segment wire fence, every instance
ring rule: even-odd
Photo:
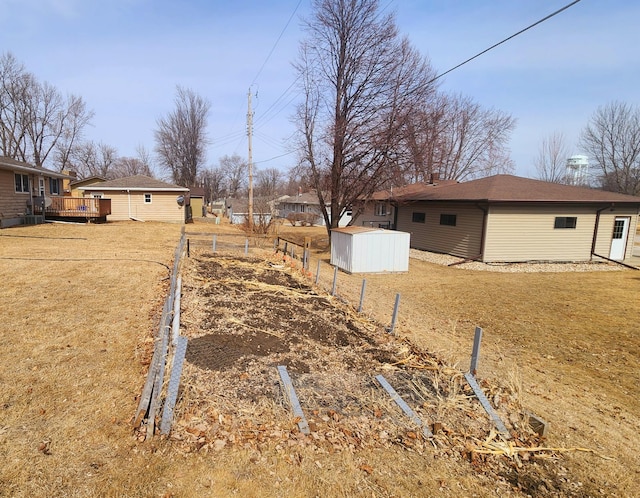
[[[400,303],[400,296],[389,289],[388,299],[375,299],[375,305],[369,305],[370,301],[366,288],[366,279],[360,275],[345,273],[330,263],[330,256],[312,251],[310,238],[299,241],[286,238],[261,235],[253,236],[242,234],[187,233],[187,257],[192,251],[202,254],[211,254],[232,255],[238,257],[254,257],[270,259],[275,262],[288,266],[301,273],[310,285],[314,285],[319,289],[351,306],[366,317],[377,320],[388,326],[390,332],[394,331],[399,311]]]

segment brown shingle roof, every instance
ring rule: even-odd
[[[80,190],[130,190],[137,190],[160,191],[162,190],[187,192],[190,189],[165,182],[143,175],[135,175],[116,179],[94,185],[83,187],[79,187]]]
[[[454,201],[497,202],[567,202],[572,203],[581,202],[634,203],[640,204],[640,197],[593,189],[552,183],[509,175],[501,174],[461,183],[439,185],[416,193],[402,196],[402,201]]]
[[[454,184],[458,182],[454,180],[443,180],[436,183],[421,183],[421,182],[379,191],[374,192],[368,199],[371,200],[381,201],[395,199],[406,196],[412,195],[416,195],[423,192],[427,192],[435,187],[443,185]]]
[[[64,179],[72,178],[68,175],[41,167],[36,166],[3,156],[0,156],[0,169],[2,169],[30,174],[39,174],[45,176]]]

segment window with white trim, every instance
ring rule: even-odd
[[[60,186],[61,180],[59,179],[54,178],[50,178],[49,181],[50,184],[49,187],[50,194],[55,195],[60,195],[60,190],[61,190]]]
[[[149,204],[152,203],[152,194],[150,193],[145,193],[144,196],[144,202],[145,204]]]
[[[15,176],[15,189],[16,193],[29,193],[29,175],[16,173]]]
[[[385,202],[376,202],[374,209],[374,215],[377,216],[386,216],[390,214],[387,203]]]

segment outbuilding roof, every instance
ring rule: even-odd
[[[613,203],[640,204],[640,197],[581,187],[553,183],[510,175],[502,174],[465,182],[441,184],[429,189],[423,189],[414,193],[409,193],[400,197],[401,201],[461,201],[484,202],[543,202],[566,203]]]
[[[78,187],[79,190],[92,190],[109,191],[120,190],[143,191],[164,191],[189,192],[188,188],[179,186],[162,181],[143,175],[135,175],[116,179],[96,184]]]

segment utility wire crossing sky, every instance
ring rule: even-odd
[[[0,0],[0,37],[2,52],[11,52],[35,76],[56,86],[61,92],[79,94],[96,113],[85,138],[115,146],[121,156],[135,156],[139,144],[152,151],[157,120],[173,110],[176,85],[189,88],[210,101],[208,164],[214,166],[222,155],[247,155],[247,91],[254,95],[253,159],[258,168],[274,167],[285,170],[298,160],[290,141],[295,129],[291,118],[301,97],[292,65],[303,37],[300,18],[311,18],[310,0],[277,0],[270,2],[188,0],[180,3],[167,0]],[[437,75],[441,91],[462,94],[485,106],[511,114],[518,121],[509,143],[518,175],[535,176],[534,161],[543,139],[555,132],[564,132],[571,153],[580,153],[577,137],[597,108],[615,100],[639,105],[637,83],[640,79],[640,58],[637,22],[640,17],[640,2],[630,0],[594,1],[490,0],[474,2],[455,0],[392,0],[380,3],[385,12],[395,12],[399,29],[423,55],[429,57]]]

